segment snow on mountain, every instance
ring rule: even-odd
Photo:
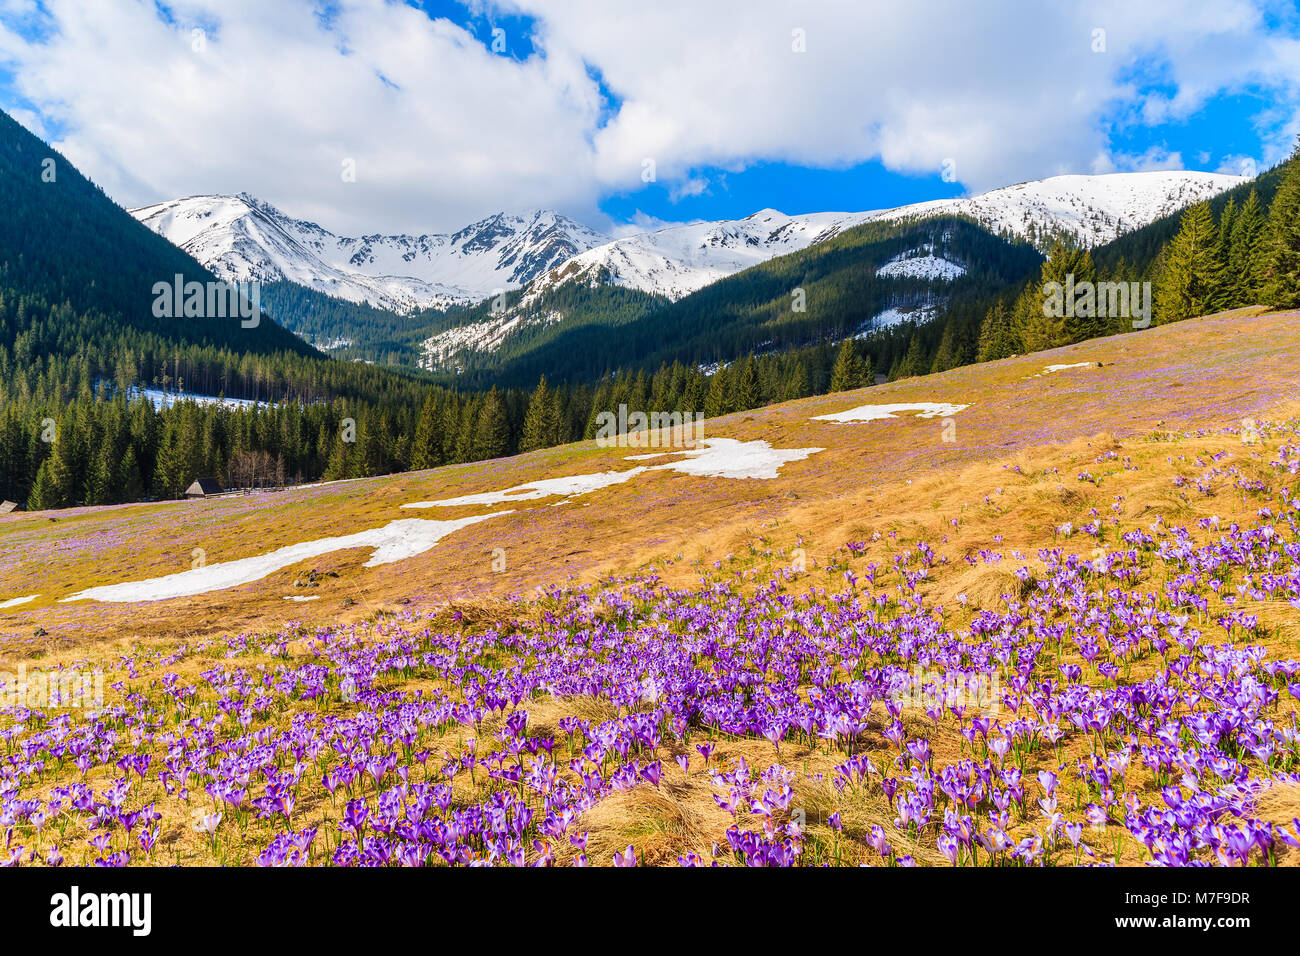
[[[1199,172],[1159,171],[1094,175],[1067,175],[1000,188],[980,195],[856,213],[827,212],[792,216],[767,208],[743,219],[678,225],[614,240],[551,211],[492,215],[453,234],[338,236],[311,222],[294,219],[249,195],[191,197],[132,210],[134,216],[228,280],[288,280],[343,299],[400,311],[480,302],[503,290],[527,287],[520,303],[478,322],[445,330],[426,341],[421,364],[431,368],[456,363],[456,354],[495,350],[517,327],[564,318],[538,309],[546,292],[568,282],[610,283],[676,299],[759,263],[812,246],[857,225],[955,214],[968,216],[993,231],[1028,239],[1043,248],[1060,235],[1092,246],[1241,183],[1242,177]],[[929,249],[912,251],[880,267],[880,274],[952,282],[965,268]],[[878,328],[904,319],[889,311],[872,324]]]
[[[945,214],[969,215],[990,230],[1045,242],[1058,234],[1068,234],[1086,246],[1094,246],[1247,181],[1241,176],[1203,172],[1174,170],[1092,175],[1065,175],[1003,187],[972,197],[926,202],[885,211],[872,218],[889,220]]]
[[[931,320],[936,316],[938,306],[934,304],[912,307],[890,307],[879,313],[861,327],[854,337],[859,338],[865,338],[875,331],[908,322],[924,323]]]
[[[961,265],[943,257],[935,256],[932,252],[926,251],[922,254],[899,256],[877,269],[877,276],[916,278],[934,281],[951,281],[965,274],[967,270]]]
[[[340,237],[313,223],[295,219],[249,195],[191,197],[132,210],[134,216],[228,280],[288,280],[337,297],[400,311],[478,302],[500,291],[531,284],[522,306],[526,307],[549,288],[571,281],[608,282],[677,299],[736,272],[823,241],[862,223],[955,214],[967,215],[994,231],[1032,239],[1041,245],[1063,233],[1091,246],[1243,182],[1241,177],[1200,172],[1160,171],[1095,175],[1068,175],[996,189],[980,195],[856,213],[826,212],[793,217],[769,208],[742,219],[681,225],[614,240],[551,211],[493,215],[452,234]],[[904,261],[895,268],[908,271],[922,266]]]
[[[549,324],[562,320],[563,315],[553,311],[539,317],[530,315],[517,308],[491,314],[485,320],[449,327],[422,341],[419,366],[432,370],[450,368],[460,370],[454,358],[461,353],[481,353],[495,351],[511,332],[525,325]]]
[[[606,243],[576,255],[543,281],[555,284],[581,276],[592,276],[602,270],[610,282],[677,299],[722,278],[775,257],[791,253],[827,239],[872,217],[872,213],[822,213],[793,217],[772,209],[765,209],[739,220],[694,223],[657,230]]]
[[[517,215],[501,213],[472,224],[453,234],[399,235],[337,236],[318,225],[293,218],[245,193],[237,196],[197,196],[130,210],[138,220],[186,251],[225,280],[291,281],[339,298],[398,311],[478,302],[505,289],[516,288],[585,250],[608,241],[607,237],[550,210]]]
[[[481,320],[445,330],[424,341],[421,366],[432,369],[460,366],[457,355],[495,351],[515,330],[542,321],[558,321],[552,313],[539,320],[536,309],[547,291],[572,282],[609,283],[653,293],[675,300],[741,270],[829,239],[843,231],[870,221],[890,222],[954,214],[970,217],[992,231],[1029,239],[1044,249],[1057,236],[1067,235],[1092,246],[1239,184],[1243,177],[1180,170],[1096,175],[1068,175],[1001,188],[976,196],[856,213],[820,213],[793,217],[768,208],[743,219],[673,226],[612,241],[583,251],[530,283],[517,305]],[[877,274],[949,282],[965,274],[965,266],[945,258],[928,243],[881,266]],[[928,302],[888,308],[864,326],[859,335],[907,321],[925,322],[934,317],[940,298],[934,297]]]
[[[601,280],[678,299],[726,276],[775,257],[794,252],[830,238],[844,230],[870,221],[893,221],[949,214],[967,215],[993,231],[1030,239],[1042,246],[1058,235],[1069,235],[1086,245],[1095,245],[1243,182],[1239,176],[1187,171],[1158,171],[1093,175],[1067,175],[1004,187],[973,197],[932,201],[888,209],[854,213],[819,213],[793,217],[768,208],[741,220],[696,223],[666,228],[612,241],[580,253],[533,284],[526,298],[563,282]]]

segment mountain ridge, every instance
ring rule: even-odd
[[[538,209],[520,213],[498,212],[452,233],[415,235],[372,233],[354,237],[338,235],[311,221],[299,219],[244,191],[234,195],[197,195],[128,210],[137,220],[192,255],[226,280],[290,281],[335,297],[401,313],[468,304],[521,285],[577,253],[609,239],[554,211]]]
[[[1030,240],[1042,251],[1060,236],[1090,247],[1246,181],[1239,176],[1191,171],[1154,171],[1141,173],[1071,174],[1012,184],[972,196],[938,200],[862,212],[827,212],[790,216],[768,207],[741,219],[690,223],[637,234],[582,252],[534,284],[541,286],[581,280],[603,268],[612,282],[677,299],[752,265],[826,241],[843,231],[870,222],[953,215],[967,216],[996,234]],[[700,251],[714,250],[710,261],[701,261]]]
[[[1129,173],[1071,174],[1020,182],[975,195],[858,212],[820,212],[789,216],[770,206],[739,219],[688,222],[619,238],[608,237],[550,209],[495,213],[451,233],[338,235],[317,224],[291,216],[250,194],[193,196],[129,210],[131,214],[226,279],[288,280],[334,297],[402,313],[469,305],[508,290],[527,287],[526,300],[568,281],[610,283],[675,300],[761,262],[807,248],[864,223],[957,214],[971,218],[999,235],[1029,240],[1042,250],[1058,237],[1093,246],[1246,181],[1241,176],[1180,170]]]

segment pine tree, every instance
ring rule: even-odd
[[[999,301],[990,310],[981,326],[978,348],[978,361],[983,362],[1005,358],[1020,354],[1024,351],[1019,332],[1013,320],[1011,311],[1005,303]]]
[[[838,392],[852,390],[862,387],[864,383],[864,369],[862,361],[858,356],[855,338],[850,336],[842,342],[831,373],[830,392]]]
[[[1264,249],[1267,221],[1256,191],[1252,189],[1237,215],[1232,231],[1228,276],[1232,291],[1230,300],[1226,304],[1231,307],[1236,307],[1255,304],[1260,300],[1264,284]]]
[[[1154,288],[1156,322],[1163,324],[1209,313],[1218,308],[1223,288],[1223,274],[1216,254],[1218,235],[1208,201],[1192,205],[1183,215],[1178,232],[1163,251],[1163,259]]]
[[[1267,233],[1264,298],[1265,303],[1275,309],[1300,309],[1300,150],[1288,161],[1283,180],[1274,198],[1269,212]]]
[[[440,463],[442,451],[437,428],[439,417],[437,404],[431,395],[422,406],[410,452],[412,470],[423,470],[434,467]]]
[[[744,361],[737,377],[735,408],[739,410],[746,410],[758,407],[761,403],[761,392],[756,361],[751,353]]]
[[[526,452],[553,446],[559,442],[559,411],[556,394],[548,387],[545,376],[542,376],[537,387],[533,392],[525,418],[520,441],[520,452]]]
[[[494,387],[484,399],[479,412],[474,445],[474,457],[478,460],[499,458],[509,454],[510,428],[505,406],[500,390]]]
[[[67,502],[58,486],[59,482],[54,475],[54,456],[48,456],[40,466],[27,502],[28,511],[47,510],[65,507]]]

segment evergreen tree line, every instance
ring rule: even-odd
[[[40,509],[176,498],[198,477],[217,477],[226,488],[278,486],[302,481],[356,478],[500,457],[594,437],[600,412],[618,413],[621,404],[631,412],[718,416],[821,393],[873,384],[874,359],[899,366],[906,357],[901,329],[860,342],[849,338],[837,351],[828,342],[793,352],[750,356],[710,373],[676,362],[651,374],[638,370],[608,374],[593,385],[550,385],[544,376],[533,390],[491,388],[484,392],[465,392],[423,385],[423,402],[344,399],[234,406],[171,393],[163,403],[104,378],[92,387],[92,376],[79,368],[80,387],[69,400],[60,388],[42,388],[19,394],[7,389],[0,407],[0,496]]]
[[[1232,308],[1261,305],[1277,309],[1300,308],[1300,153],[1281,166],[1271,203],[1264,205],[1259,188],[1250,187],[1241,201],[1232,194],[1214,212],[1214,204],[1205,200],[1186,209],[1178,218],[1176,231],[1152,250],[1145,237],[1140,251],[1147,264],[1141,269],[1130,266],[1121,251],[1099,250],[1100,267],[1095,264],[1093,252],[1057,242],[1037,275],[1013,295],[999,296],[988,308],[980,327],[976,357],[979,362],[1042,350],[1134,329],[1135,309],[1130,305],[1129,314],[1102,314],[1101,297],[1080,300],[1074,315],[1050,314],[1045,305],[1049,283],[1065,284],[1069,276],[1076,287],[1083,283],[1151,283],[1151,324],[1165,324]]]

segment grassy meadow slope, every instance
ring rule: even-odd
[[[651,451],[575,445],[502,460],[272,494],[0,517],[0,600],[40,595],[0,613],[0,669],[105,666],[106,702],[139,712],[159,735],[119,740],[84,770],[53,758],[23,785],[43,800],[78,782],[101,793],[135,766],[130,802],[157,808],[161,836],[143,847],[126,827],[88,849],[90,818],[70,817],[60,831],[69,861],[187,863],[452,861],[539,862],[646,863],[897,863],[1296,862],[1300,855],[1281,835],[1300,812],[1295,714],[1300,636],[1294,533],[1283,526],[1298,456],[1296,427],[1276,424],[1300,418],[1300,314],[1244,310],[863,390],[792,402],[705,423],[705,439],[765,440],[778,449],[823,448],[765,478],[706,478],[660,469],[591,493],[414,512],[400,504],[495,491],[535,480],[641,466],[622,459]],[[451,519],[505,510],[407,559],[367,569],[368,548],[330,552],[229,590],[147,603],[58,602],[76,591],[188,570],[197,547],[210,565],[411,517]],[[993,647],[1003,654],[985,663],[1004,683],[985,724],[971,712],[894,708],[878,681],[924,667],[958,673]],[[160,770],[168,733],[188,734],[201,724],[230,753],[274,745],[307,769],[291,782],[270,763],[251,783],[223,784],[205,755],[189,785]],[[389,812],[415,820],[416,780],[431,784],[442,811],[465,813],[472,835],[401,837]],[[968,405],[954,415],[841,424],[811,419],[862,405],[920,402]],[[860,683],[874,692],[810,730],[796,722]],[[482,807],[536,814],[517,834],[486,834]],[[756,700],[796,702],[794,722],[769,728]],[[1254,537],[1225,560],[1203,550],[1239,527]],[[1213,827],[1196,831],[1164,811],[1183,801]],[[967,840],[949,802],[991,831]],[[295,752],[284,735],[319,733],[326,745]],[[287,785],[296,797],[292,813],[276,802]],[[1212,722],[1244,714],[1231,733]],[[387,723],[402,707],[416,724]],[[22,824],[15,842],[35,845]]]
[[[1055,461],[1068,445],[1104,432],[1139,449],[1152,431],[1219,427],[1262,416],[1300,396],[1300,317],[1293,314],[1260,315],[1239,311],[983,365],[731,415],[704,423],[705,438],[764,439],[777,448],[824,447],[825,451],[784,466],[772,480],[705,478],[662,472],[572,499],[529,501],[520,512],[464,528],[418,557],[364,570],[365,551],[335,552],[238,587],[188,598],[142,603],[58,602],[85,588],[170,574],[191,568],[198,548],[209,565],[319,538],[349,534],[402,518],[455,518],[504,510],[504,505],[412,512],[400,504],[503,489],[544,478],[632,467],[624,459],[652,449],[596,447],[594,441],[503,459],[269,494],[0,516],[0,599],[40,594],[25,605],[0,612],[0,631],[21,642],[37,627],[49,632],[44,641],[81,644],[88,639],[174,634],[200,635],[360,617],[402,601],[421,606],[490,595],[500,597],[633,568],[657,557],[713,560],[735,545],[736,534],[779,519],[790,535],[803,533],[810,557],[826,556],[846,540],[862,518],[889,524],[904,514],[975,507],[976,473],[999,473],[1007,461]],[[906,417],[857,425],[810,420],[862,403],[947,402],[971,406],[955,416],[949,443],[941,419]],[[1068,507],[1045,507],[1036,499],[1030,530],[1045,533],[1053,521],[1074,518]],[[325,575],[310,592],[317,602],[286,602],[305,571]],[[1101,368],[1072,368],[1039,376],[1046,365],[1101,362]],[[504,549],[505,570],[493,571],[493,550]],[[817,520],[817,538],[803,524],[825,513],[839,520]]]

